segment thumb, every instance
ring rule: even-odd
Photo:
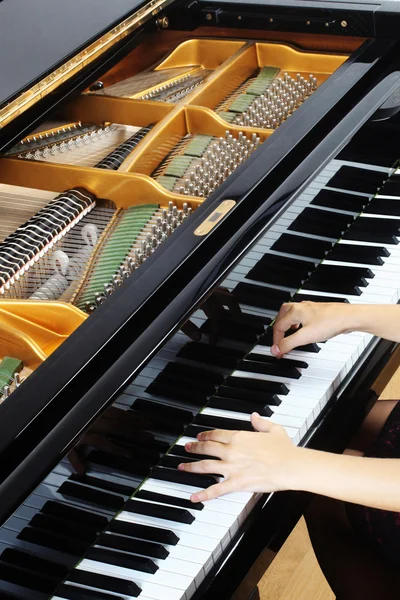
[[[273,426],[274,424],[270,421],[260,416],[258,413],[255,412],[251,414],[251,421],[252,425],[256,431],[261,432],[269,432]]]
[[[299,346],[307,344],[314,340],[310,334],[308,327],[303,327],[294,333],[282,339],[279,343],[279,348],[276,343],[271,349],[273,354],[279,358]]]

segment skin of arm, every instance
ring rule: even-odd
[[[381,459],[335,454],[298,447],[294,445],[282,427],[253,412],[251,419],[255,432],[217,430],[203,432],[197,437],[198,441],[186,445],[186,451],[216,457],[217,461],[211,459],[178,465],[180,470],[198,473],[220,473],[224,480],[191,496],[193,502],[202,502],[234,491],[269,492],[288,490],[301,490],[382,509],[400,512],[400,459]],[[274,325],[272,353],[279,358],[299,345],[326,340],[339,334],[351,331],[364,331],[391,340],[400,342],[400,306],[360,305],[303,302],[283,304]],[[285,339],[285,331],[299,328]]]

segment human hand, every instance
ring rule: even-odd
[[[355,322],[355,305],[344,303],[316,303],[308,301],[283,304],[273,326],[273,345],[271,349],[272,354],[279,358],[300,345],[327,340],[339,334],[352,330]],[[285,338],[285,333],[291,329],[298,329],[295,333]]]
[[[213,456],[220,460],[202,460],[197,462],[180,464],[179,469],[187,472],[207,474],[218,473],[223,476],[224,480],[190,496],[192,502],[201,502],[215,498],[227,493],[240,491],[261,492],[271,492],[289,489],[292,475],[296,468],[298,451],[301,450],[294,445],[283,427],[263,418],[257,413],[253,413],[250,418],[256,432],[217,430],[211,430],[200,433],[197,437],[198,441],[186,444],[185,449],[189,452]]]

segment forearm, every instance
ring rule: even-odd
[[[289,488],[296,490],[307,491],[341,500],[364,505],[376,508],[400,512],[400,459],[390,459],[368,458],[348,455],[338,455],[309,449],[297,448],[296,464],[291,467],[292,475],[289,474]]]
[[[346,309],[347,315],[344,320],[345,329],[366,332],[393,341],[400,342],[400,305],[347,305]]]

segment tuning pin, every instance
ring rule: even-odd
[[[6,399],[10,396],[11,392],[10,386],[9,385],[5,385],[3,388],[3,393],[4,399]]]

